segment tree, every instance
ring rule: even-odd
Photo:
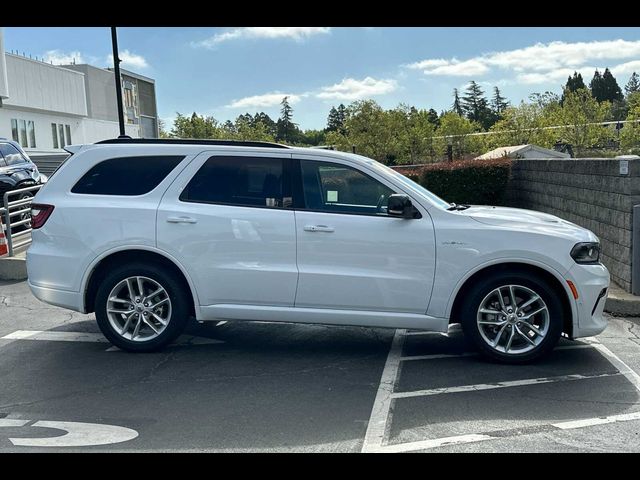
[[[612,131],[597,124],[605,121],[610,112],[611,103],[607,101],[599,102],[593,97],[588,89],[584,88],[574,92],[565,90],[562,108],[557,108],[548,113],[548,124],[562,126],[554,131],[561,141],[571,144],[577,156],[587,153],[589,148],[601,146],[612,138]]]
[[[497,85],[494,88],[494,94],[492,98],[491,104],[491,108],[495,115],[500,116],[505,109],[509,107],[509,103],[506,98],[502,96]]]
[[[431,123],[436,129],[440,124],[440,120],[437,112],[432,108],[428,110],[427,114],[427,118],[430,124]]]
[[[599,71],[596,69],[593,77],[589,85],[590,90],[593,97],[598,101],[602,101],[606,100],[605,96],[606,96],[604,83],[603,78]]]
[[[454,102],[452,106],[452,111],[460,116],[463,116],[464,114],[461,104],[459,96],[458,88],[454,88]]]
[[[327,120],[327,124],[326,131],[337,131],[340,127],[339,121],[338,118],[338,112],[336,108],[332,106],[331,110],[330,108],[329,114]]]
[[[546,90],[543,94],[536,92],[529,95],[529,100],[537,105],[541,108],[546,108],[554,106],[559,106],[560,102],[560,97],[555,93]]]
[[[488,150],[504,146],[534,144],[545,147],[552,147],[555,140],[552,131],[543,129],[545,125],[545,108],[537,103],[526,103],[522,102],[519,106],[505,109],[500,120],[495,123],[490,129],[494,134],[486,136],[486,147]]]
[[[446,112],[440,118],[440,127],[435,131],[434,145],[438,154],[444,156],[450,141],[452,145],[454,158],[460,159],[471,153],[479,153],[482,148],[482,143],[478,136],[467,136],[471,133],[477,132],[481,129],[480,125],[467,119],[453,112]]]
[[[340,130],[343,134],[344,132],[345,124],[347,116],[347,110],[344,104],[341,103],[338,107],[337,110],[337,119],[340,126]]]
[[[293,110],[288,101],[288,96],[285,96],[281,103],[281,115],[277,123],[277,139],[287,142],[288,141],[295,141],[296,133],[298,133],[297,125],[293,123],[292,119],[293,117]]]
[[[632,93],[640,91],[640,79],[639,75],[635,72],[633,72],[628,82],[625,87],[625,92],[627,96],[630,96]]]
[[[574,92],[581,89],[585,89],[586,87],[584,83],[583,79],[580,73],[574,71],[573,76],[569,76],[566,84],[564,88],[563,87],[563,92],[562,96],[560,100],[560,104],[564,103],[565,96],[565,92]]]
[[[170,133],[166,131],[166,126],[164,121],[160,117],[158,120],[158,126],[159,138],[169,138],[171,137]]]
[[[607,67],[602,75],[601,75],[598,70],[595,71],[594,76],[590,83],[590,87],[592,95],[598,102],[606,101],[613,102],[617,101],[621,102],[624,98],[620,87],[608,68]]]
[[[220,138],[220,127],[218,123],[212,116],[203,117],[194,112],[191,116],[184,116],[179,113],[177,113],[171,133],[171,137],[184,138],[205,139]]]
[[[624,124],[620,136],[620,147],[626,152],[640,154],[640,89],[629,93],[627,98],[628,102],[629,111],[626,119],[629,123]]]
[[[488,107],[488,103],[481,88],[475,81],[471,81],[468,86],[461,100],[461,106],[465,116],[472,122],[476,122],[486,129],[490,127],[493,121],[490,108]]]

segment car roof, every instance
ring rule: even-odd
[[[310,155],[347,160],[359,164],[376,164],[375,160],[356,154],[334,150],[291,146],[276,143],[253,141],[220,140],[214,139],[162,139],[117,138],[100,141],[93,144],[79,144],[65,146],[64,149],[71,153],[97,148],[124,148],[128,147],[139,150],[147,146],[159,148],[166,147],[174,151],[176,147],[183,147],[193,153],[195,147],[228,147],[230,151],[272,152],[278,154],[284,153]]]

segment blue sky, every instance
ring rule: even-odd
[[[622,88],[633,71],[640,73],[640,28],[590,28],[418,27],[352,27],[320,27],[118,28],[120,55],[124,60],[123,67],[155,79],[159,116],[170,123],[176,112],[212,115],[219,120],[234,119],[239,113],[263,111],[277,118],[281,97],[290,95],[294,109],[294,120],[303,128],[324,128],[330,106],[371,97],[388,109],[402,102],[421,108],[435,108],[438,112],[451,106],[453,88],[463,89],[470,80],[478,81],[489,97],[495,84],[512,103],[518,103],[532,92],[559,91],[571,72],[579,70],[588,84],[595,68],[610,67]],[[46,28],[4,27],[5,49],[45,58],[59,64],[75,58],[77,63],[89,63],[99,66],[110,66],[111,41],[109,27],[82,27]]]

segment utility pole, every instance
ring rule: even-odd
[[[119,65],[121,61],[118,54],[118,49],[116,27],[111,27],[112,45],[114,64],[114,68],[116,91],[118,114],[120,137],[125,137],[125,129],[123,109],[121,77]]]

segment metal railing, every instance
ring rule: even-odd
[[[43,185],[36,185],[6,192],[3,196],[0,208],[0,219],[4,225],[9,257],[14,256],[15,249],[22,247],[31,243],[31,205],[34,195]],[[18,227],[23,227],[17,231]]]

